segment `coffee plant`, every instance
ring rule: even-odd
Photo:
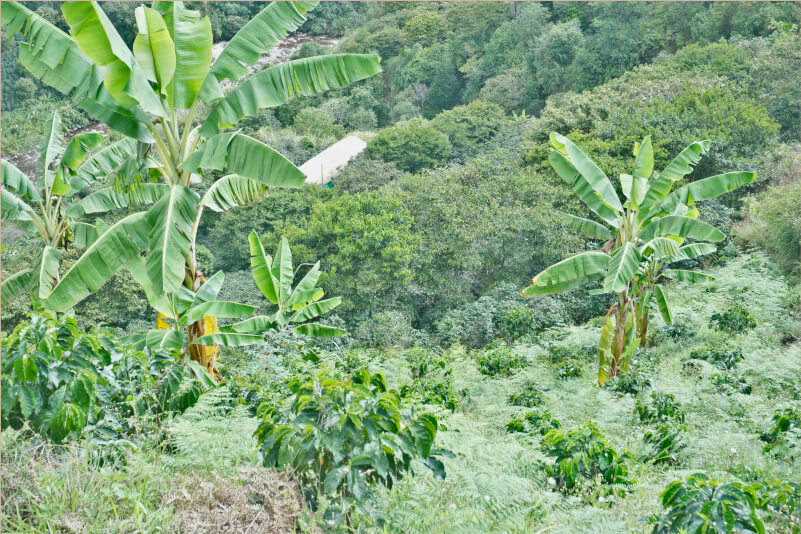
[[[710,328],[714,328],[732,334],[741,333],[754,328],[756,325],[756,321],[747,309],[742,301],[738,300],[722,312],[714,313],[710,319]]]
[[[553,430],[557,430],[561,428],[561,424],[557,420],[553,418],[550,412],[546,410],[539,410],[526,413],[524,419],[531,429],[543,437],[549,432]]]
[[[656,464],[676,464],[680,462],[680,455],[687,445],[683,435],[684,427],[669,423],[662,422],[653,429],[646,430],[643,439],[644,449],[640,456],[640,461]]]
[[[762,448],[766,451],[770,450],[779,443],[784,434],[794,429],[801,429],[801,411],[788,407],[790,408],[779,409],[775,411],[770,421],[771,426],[769,430],[761,432],[760,439],[767,444]]]
[[[477,360],[478,368],[481,373],[487,376],[508,376],[525,366],[525,359],[515,353],[509,348],[505,346],[498,346],[480,354]]]
[[[508,399],[509,405],[527,407],[529,408],[541,405],[544,401],[542,390],[538,387],[536,383],[532,381],[527,381],[520,390],[512,394]]]
[[[650,396],[650,402],[646,402],[641,399],[636,399],[635,408],[641,422],[646,423],[674,421],[683,423],[685,419],[685,413],[681,406],[675,399],[674,394],[664,393],[652,392]]]
[[[701,360],[706,361],[714,365],[723,370],[729,370],[733,368],[744,358],[742,350],[738,347],[733,348],[724,346],[712,347],[714,346],[708,346],[693,350],[689,355],[689,359]]]

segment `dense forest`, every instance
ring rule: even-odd
[[[801,5],[793,2],[157,2],[2,2],[2,529],[12,532],[454,532],[801,532],[801,35]],[[300,165],[350,134],[367,143],[325,186],[306,183]]]

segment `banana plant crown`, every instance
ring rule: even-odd
[[[546,269],[533,278],[531,285],[522,291],[523,296],[532,297],[574,289],[602,279],[602,292],[621,293],[634,288],[635,292],[644,291],[648,301],[653,295],[667,321],[670,316],[663,290],[658,284],[661,277],[685,281],[700,281],[711,277],[693,271],[662,269],[666,264],[707,254],[716,250],[714,243],[724,239],[724,233],[699,219],[696,202],[714,198],[754,181],[757,175],[752,172],[730,172],[695,181],[674,190],[674,186],[693,171],[693,167],[709,149],[711,142],[707,140],[694,142],[684,149],[660,172],[654,172],[653,146],[649,135],[635,145],[632,173],[620,175],[622,199],[607,176],[582,150],[566,137],[554,132],[551,136],[552,149],[548,160],[557,173],[602,222],[569,214],[560,214],[561,221],[589,238],[606,241],[600,250],[576,254]],[[693,239],[693,243],[685,244],[686,239]]]

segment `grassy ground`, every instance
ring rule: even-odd
[[[545,407],[568,430],[593,420],[614,448],[639,454],[644,431],[635,412],[635,396],[596,386],[594,362],[586,363],[583,377],[559,380],[547,358],[549,344],[579,349],[597,344],[598,326],[563,327],[513,348],[527,364],[509,377],[489,378],[478,372],[475,353],[455,346],[446,352],[452,363],[455,390],[469,390],[455,412],[430,406],[446,428],[438,434],[437,445],[455,452],[456,458],[446,459],[447,479],[439,482],[422,468],[389,491],[381,491],[380,504],[387,532],[649,532],[648,517],[661,512],[659,495],[667,484],[700,470],[720,480],[730,480],[746,466],[788,480],[801,480],[801,464],[797,460],[801,442],[792,442],[765,454],[759,436],[777,407],[800,406],[798,387],[801,382],[801,344],[792,341],[801,326],[789,310],[790,292],[784,281],[762,255],[745,255],[709,271],[717,280],[688,287],[681,284],[670,291],[675,323],[686,325],[696,333],[674,341],[664,340],[647,350],[659,358],[649,388],[640,394],[646,399],[651,391],[672,393],[686,411],[686,445],[681,464],[661,467],[630,460],[629,474],[635,481],[628,494],[599,500],[597,494],[570,498],[550,489],[543,474],[547,459],[539,435],[506,432],[506,423],[530,409],[508,405],[507,398],[531,379],[544,390]],[[220,412],[227,390],[220,387],[168,427],[170,447],[157,453],[144,442],[123,467],[104,467],[91,460],[91,449],[75,446],[63,450],[15,439],[14,432],[3,432],[3,530],[9,532],[245,532],[248,521],[263,521],[254,532],[284,532],[303,512],[296,490],[280,475],[256,468],[258,458],[252,434],[257,422],[242,408]],[[734,370],[754,388],[750,395],[718,393],[709,378],[720,370],[702,361],[692,370],[683,370],[682,360],[696,347],[726,344],[742,348],[744,357]],[[710,316],[740,298],[756,320],[756,328],[731,336],[710,327]],[[383,371],[394,388],[410,380],[411,374],[403,352],[388,352],[372,359],[370,369]],[[252,496],[271,500],[272,517],[260,517]],[[771,532],[791,532],[767,520],[766,525]],[[662,319],[654,318],[652,330],[658,337]]]

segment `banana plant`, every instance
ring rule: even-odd
[[[662,277],[678,280],[696,281],[706,278],[703,274],[690,271],[661,269],[666,263],[711,252],[714,243],[724,239],[724,234],[714,227],[697,219],[696,202],[711,199],[754,181],[757,175],[751,172],[730,172],[695,181],[674,190],[674,186],[688,175],[711,145],[709,140],[694,142],[684,149],[660,172],[654,172],[653,146],[649,135],[640,143],[635,143],[632,174],[620,174],[622,200],[607,176],[582,150],[566,137],[555,132],[550,135],[552,147],[548,160],[554,170],[601,221],[560,213],[561,220],[568,226],[590,238],[605,241],[599,250],[582,252],[549,267],[534,277],[531,284],[521,292],[524,297],[533,297],[575,289],[602,280],[600,292],[616,294],[616,299],[604,319],[599,346],[598,382],[602,387],[609,378],[625,373],[632,354],[645,338],[646,332],[638,332],[638,327],[645,327],[652,296],[665,317],[670,318],[666,295],[658,283]],[[682,247],[685,239],[693,239],[695,243]]]
[[[262,199],[271,187],[300,187],[306,179],[302,172],[274,149],[237,131],[223,131],[263,109],[278,106],[297,96],[308,96],[343,87],[381,72],[380,59],[374,54],[336,54],[290,61],[265,69],[247,78],[260,56],[301,25],[316,2],[271,2],[231,39],[213,63],[210,19],[186,8],[182,2],[157,1],[135,9],[138,33],[130,50],[97,2],[65,2],[61,8],[70,30],[69,36],[17,2],[3,2],[1,25],[9,38],[24,28],[24,37],[19,44],[19,61],[37,78],[72,98],[77,105],[118,132],[152,147],[140,167],[146,168],[138,194],[139,204],[152,203],[148,210],[125,217],[99,235],[50,293],[47,304],[56,311],[69,308],[99,288],[120,268],[127,267],[152,299],[151,303],[161,314],[172,316],[181,286],[196,294],[203,286],[196,259],[196,237],[204,208],[221,211]],[[131,204],[131,195],[108,188],[83,199],[75,213],[96,213]],[[217,373],[205,347],[191,342],[206,333],[202,316],[187,329],[191,360],[208,362],[209,371]],[[205,170],[224,170],[228,172],[199,195],[189,187],[200,182],[199,174]],[[225,95],[220,86],[224,80],[239,84]],[[205,119],[198,116],[202,109],[210,109]]]
[[[68,204],[74,201],[74,196],[91,184],[115,172],[135,149],[135,143],[128,138],[91,152],[105,141],[100,133],[80,133],[73,136],[65,146],[60,115],[56,111],[49,121],[40,149],[37,171],[38,177],[28,176],[6,159],[0,160],[0,197],[2,201],[0,217],[3,221],[13,221],[24,230],[37,232],[43,247],[35,260],[32,268],[15,273],[2,282],[0,299],[5,302],[29,291],[35,305],[47,298],[59,280],[59,268],[62,251],[72,244],[84,248],[96,238],[96,228],[76,221],[68,216]]]
[[[319,260],[310,268],[294,287],[293,282],[299,273],[293,266],[291,251],[287,239],[283,236],[273,257],[266,253],[261,241],[255,231],[248,236],[251,256],[251,265],[255,283],[265,298],[278,307],[272,314],[255,316],[222,328],[218,333],[207,334],[193,341],[197,344],[218,344],[224,346],[244,346],[262,342],[266,334],[273,330],[289,330],[312,337],[334,337],[346,334],[345,330],[311,321],[335,308],[341,304],[341,297],[322,299],[324,291],[316,285],[321,275]]]

